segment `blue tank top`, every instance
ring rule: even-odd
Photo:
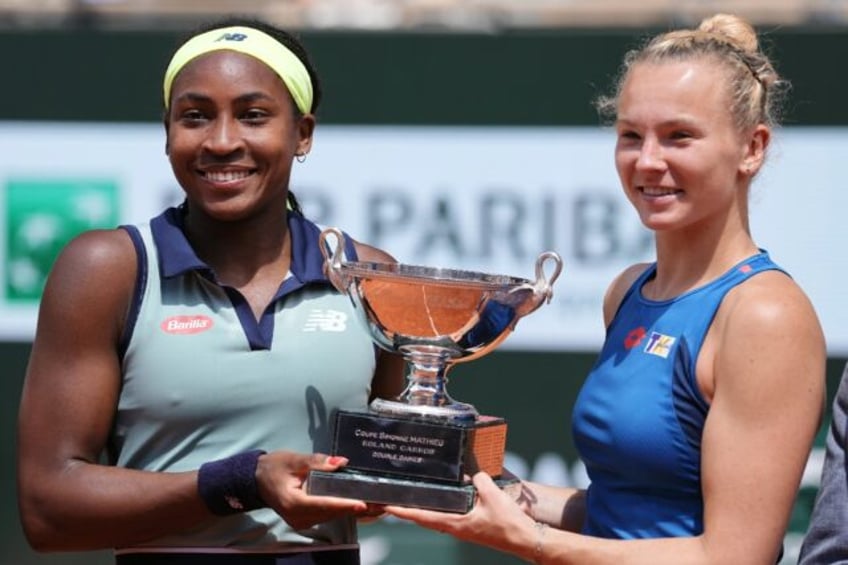
[[[620,539],[694,536],[703,532],[703,504],[700,475],[701,460],[700,453],[701,436],[709,405],[700,393],[696,380],[695,367],[704,338],[722,300],[729,290],[763,270],[783,270],[772,262],[764,250],[737,265],[714,281],[670,300],[652,302],[641,295],[642,286],[655,275],[656,265],[649,267],[630,287],[608,329],[604,345],[575,402],[572,419],[574,441],[591,480],[587,493],[584,533],[600,537]]]

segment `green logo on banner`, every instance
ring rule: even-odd
[[[86,230],[98,228],[114,228],[118,223],[118,186],[112,181],[84,179],[45,180],[41,179],[15,179],[7,182],[5,194],[6,234],[4,295],[7,302],[31,302],[39,300],[48,273],[61,249],[75,236]]]

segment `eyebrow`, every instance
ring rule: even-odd
[[[662,128],[675,127],[698,127],[698,121],[688,117],[681,117],[667,120],[661,122],[657,125]],[[638,122],[624,118],[618,119],[613,124],[617,126],[634,127],[638,124]]]
[[[266,100],[273,101],[275,98],[261,91],[255,91],[242,94],[235,98],[235,102],[240,103],[248,103],[260,100]],[[180,95],[174,102],[189,101],[199,103],[207,103],[212,101],[212,97],[201,93],[189,91]]]

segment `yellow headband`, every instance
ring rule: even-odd
[[[173,81],[183,67],[198,56],[217,50],[232,50],[252,56],[269,66],[283,81],[300,111],[305,114],[311,111],[313,95],[312,84],[308,71],[300,59],[281,43],[269,35],[256,29],[245,27],[228,27],[212,30],[195,36],[182,45],[173,56],[166,71],[164,81],[164,98],[165,108],[169,107],[171,89]]]

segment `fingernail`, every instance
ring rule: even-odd
[[[327,463],[333,465],[337,465],[346,462],[346,458],[339,456],[329,456],[327,459]]]

